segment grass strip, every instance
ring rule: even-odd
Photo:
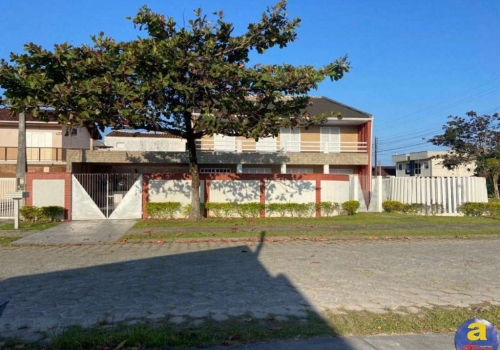
[[[20,222],[19,230],[20,229],[21,231],[38,230],[36,231],[43,230],[59,225],[58,224],[61,222],[47,222],[41,223],[33,222],[35,223],[25,222]],[[14,223],[9,223],[1,225],[0,226],[0,230],[15,230],[14,225]]]
[[[500,324],[500,306],[493,306],[486,303],[473,307],[461,308],[449,308],[445,307],[423,308],[414,314],[405,308],[377,313],[362,311],[344,311],[340,313],[328,313],[322,318],[313,313],[309,313],[306,318],[291,317],[280,321],[274,315],[264,319],[256,319],[249,315],[241,317],[233,317],[226,321],[220,322],[206,320],[197,326],[192,319],[180,324],[174,324],[167,321],[148,322],[131,325],[120,324],[113,326],[103,324],[99,326],[88,328],[73,326],[66,328],[61,332],[52,336],[51,344],[42,348],[49,350],[79,350],[117,348],[120,344],[123,349],[136,347],[141,348],[172,347],[184,349],[192,347],[225,345],[229,346],[282,339],[300,339],[323,335],[338,336],[363,336],[383,334],[401,334],[444,333],[455,332],[464,321],[476,317],[483,318],[495,324]],[[7,340],[6,345],[15,346],[15,340]],[[36,344],[31,344],[24,349],[37,348]]]

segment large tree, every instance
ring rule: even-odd
[[[476,167],[475,170],[477,174],[485,174],[492,183],[495,197],[499,198],[498,184],[500,175],[500,118],[498,113],[491,115],[477,115],[475,111],[466,112],[466,117],[450,116],[450,120],[443,126],[443,134],[437,135],[428,141],[434,144],[450,148],[450,152],[443,157],[443,165],[451,169],[461,165],[474,163]]]
[[[117,42],[102,33],[92,38],[92,44],[75,47],[66,43],[58,45],[51,51],[31,43],[26,45],[24,55],[11,54],[11,64],[2,61],[0,72],[0,86],[4,88],[6,100],[14,112],[26,111],[41,119],[48,118],[47,110],[63,124],[75,125],[96,124],[103,128],[109,126],[116,128],[126,127],[171,133],[186,139],[189,156],[189,164],[192,181],[192,205],[191,218],[199,218],[199,178],[196,141],[206,135],[220,134],[253,138],[276,136],[280,127],[299,127],[323,122],[328,115],[310,116],[302,112],[309,103],[307,93],[325,79],[338,80],[350,69],[345,56],[318,69],[312,66],[273,65],[249,64],[252,51],[261,54],[273,47],[283,48],[295,40],[300,19],[289,19],[286,10],[286,0],[266,10],[259,22],[249,24],[246,33],[235,35],[233,24],[225,21],[222,11],[213,14],[212,20],[198,10],[187,25],[179,26],[173,18],[166,18],[144,6],[133,19],[134,25],[147,32],[147,36],[127,42]]]

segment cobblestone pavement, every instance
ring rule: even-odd
[[[104,320],[108,322],[168,317],[173,322],[211,318],[221,320],[250,313],[258,319],[272,314],[281,318],[291,315],[302,317],[309,311],[321,312],[327,309],[337,311],[341,308],[381,312],[386,308],[411,307],[411,311],[423,306],[442,305],[465,306],[484,301],[500,304],[500,280],[498,276],[500,240],[432,240],[426,241],[394,241],[290,242],[256,244],[228,243],[90,245],[0,247],[0,300],[11,300],[0,322],[0,334],[4,336],[20,336],[30,340],[38,336],[37,330],[44,331],[72,324],[92,325]]]

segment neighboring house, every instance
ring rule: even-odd
[[[372,171],[373,176],[381,176],[385,177],[394,176],[396,175],[396,167],[394,166],[373,166]]]
[[[100,140],[100,134],[96,128],[79,127],[73,129],[70,134],[66,128],[54,122],[50,122],[36,121],[31,115],[26,115],[26,139],[28,170],[30,172],[36,171],[45,172],[62,172],[66,171],[66,157],[68,149],[85,150],[93,149],[92,144],[93,140]],[[10,117],[10,109],[0,109],[0,177],[15,177],[18,151],[18,133],[19,125],[18,116]]]
[[[198,158],[201,173],[297,174],[323,173],[336,174],[371,175],[371,145],[372,115],[325,97],[311,97],[312,104],[306,110],[312,115],[335,111],[341,114],[337,117],[330,117],[327,122],[321,125],[293,129],[283,128],[277,137],[262,138],[258,140],[219,135],[207,136],[198,141]],[[112,131],[104,139],[105,148],[98,152],[110,151],[109,156],[94,152],[86,154],[86,161],[80,162],[77,155],[70,170],[84,172],[157,172],[170,173],[189,172],[185,140],[168,133],[140,133],[129,130]]]
[[[451,170],[450,170],[443,166],[442,161],[439,157],[448,153],[448,151],[424,151],[398,155],[393,155],[392,159],[396,166],[396,176],[401,177],[407,176],[434,177],[465,177],[474,175],[474,164],[463,165]]]

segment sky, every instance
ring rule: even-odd
[[[379,159],[383,165],[392,165],[391,155],[434,149],[426,140],[439,133],[450,115],[463,115],[472,109],[482,115],[500,112],[500,6],[499,0],[390,0],[288,0],[289,17],[299,17],[301,21],[297,40],[284,49],[270,49],[263,55],[254,55],[250,63],[308,65],[321,67],[347,54],[351,63],[351,71],[338,82],[325,81],[309,95],[322,95],[372,114],[374,118],[374,135],[379,141]],[[126,17],[135,15],[141,6],[146,5],[154,11],[174,18],[181,26],[193,17],[193,10],[199,8],[209,15],[215,11],[224,10],[225,20],[235,23],[235,33],[244,33],[249,23],[258,21],[267,7],[273,5],[278,1],[264,0],[84,0],[1,0],[2,18],[0,22],[0,58],[8,59],[10,52],[21,53],[25,43],[32,42],[50,49],[54,43],[70,42],[75,45],[90,43],[90,36],[102,31],[118,40],[132,40],[140,33]]]

